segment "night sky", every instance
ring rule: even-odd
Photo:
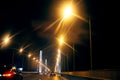
[[[17,65],[21,66],[21,64],[25,66],[29,66],[31,64],[26,61],[29,61],[26,56],[28,51],[32,51],[36,57],[39,55],[39,50],[43,50],[43,59],[47,58],[48,60],[48,66],[52,69],[54,68],[54,64],[50,64],[55,62],[55,56],[57,52],[56,49],[57,49],[55,41],[55,36],[53,33],[55,29],[54,28],[47,31],[44,31],[45,28],[55,21],[58,16],[56,10],[54,9],[59,9],[58,6],[61,2],[68,1],[66,0],[57,0],[59,1],[53,0],[19,0],[15,1],[9,0],[0,1],[0,40],[5,33],[8,32],[12,35],[16,35],[12,38],[11,44],[5,49],[1,49],[0,52],[0,64],[11,64],[13,53],[15,53],[14,56],[16,56],[14,61],[15,65]],[[84,4],[86,9],[86,13],[82,15],[90,15],[91,20],[92,38],[92,52],[93,58],[92,56],[93,64],[93,69],[120,69],[119,58],[117,58],[118,54],[116,53],[117,51],[113,49],[115,41],[112,36],[114,36],[110,33],[112,29],[111,28],[107,29],[109,24],[105,25],[106,18],[103,3],[102,1],[90,0],[72,0],[77,3],[77,8],[80,9],[83,2]],[[67,64],[63,66],[63,71],[67,71],[77,70],[75,71],[84,70],[90,70],[90,60],[89,37],[82,39],[82,43],[80,39],[74,36],[81,37],[73,34],[75,33],[72,34],[73,39],[75,38],[76,41],[73,40],[74,44],[75,52],[75,59],[73,59],[72,50],[65,46],[63,50],[64,54],[65,52],[67,54],[63,55],[62,64]],[[20,45],[25,47],[27,45],[28,47],[24,50],[26,50],[25,55],[19,55],[16,49],[18,49]],[[87,31],[89,30],[88,26],[89,25],[81,21],[76,21],[77,24],[75,26],[79,27],[81,23]],[[72,32],[73,31],[79,34],[79,32],[81,28],[73,28]],[[69,55],[68,62],[65,56]],[[74,45],[70,42],[69,43],[70,45]],[[24,63],[21,62],[24,60]],[[56,5],[57,7],[54,6]]]

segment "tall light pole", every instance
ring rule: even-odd
[[[63,12],[64,16],[64,20],[72,16],[74,16],[88,23],[89,29],[89,41],[90,45],[89,43],[90,47],[89,45],[90,49],[90,67],[92,71],[93,68],[93,62],[92,58],[93,60],[92,54],[93,56],[92,51],[92,35],[91,24],[91,20],[90,15],[88,19],[89,20],[86,20],[80,16],[76,15],[73,11],[72,5],[70,5],[64,8],[64,14]],[[73,66],[75,69],[75,64],[73,63],[74,66]],[[74,49],[74,45],[73,43],[73,47]],[[75,58],[75,57],[74,56],[74,58]]]
[[[89,15],[89,21],[88,19],[89,23],[88,21],[89,26],[88,24],[89,28],[89,35],[90,47],[90,58],[91,70],[93,69],[93,65],[92,54],[92,37],[91,24],[91,19]]]
[[[90,54],[89,52],[90,56],[90,68],[92,71],[93,67],[93,59],[92,54],[93,56],[92,51],[92,36],[91,25],[91,21],[89,16],[89,20],[87,20],[81,16],[80,16],[74,13],[76,12],[75,9],[75,5],[74,7],[73,3],[69,2],[71,3],[69,3],[65,6],[64,7],[62,10],[62,15],[63,13],[62,17],[63,16],[62,22],[63,20],[66,21],[64,20],[69,20],[71,16],[77,17],[79,19],[87,23],[89,27],[89,44]],[[73,60],[73,70],[75,70],[75,64],[74,61],[76,60]],[[75,55],[73,55],[73,59],[75,59]],[[74,54],[74,50],[73,48],[73,52]],[[73,45],[74,45],[74,44],[73,43]],[[74,49],[74,46],[73,47]]]
[[[70,3],[68,6],[67,4],[64,8],[63,13],[63,19],[65,20],[73,16],[73,10],[74,12],[73,7]],[[73,52],[72,56],[73,54],[73,71],[75,71],[75,60],[74,47],[74,42],[72,45],[73,49],[72,54]]]
[[[19,50],[19,52],[20,54],[24,52],[24,48],[21,47]],[[22,68],[24,65],[23,66],[24,61],[24,57],[22,55]]]

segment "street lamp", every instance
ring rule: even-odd
[[[23,51],[23,48],[18,49],[14,48],[9,48],[12,49],[13,49],[20,53],[24,52]],[[12,63],[14,66],[14,60],[15,56],[13,55],[15,55],[13,50],[12,57]],[[22,68],[23,66],[23,61],[24,61],[22,57]]]
[[[59,40],[58,38],[59,42],[59,46],[61,46],[64,42],[64,37],[62,36],[60,36]]]
[[[63,16],[65,16],[63,18],[64,20],[69,18],[73,16],[74,14],[74,13],[73,9],[74,11],[73,6],[74,5],[70,4],[65,7],[64,8]],[[74,43],[73,45],[73,71],[75,68],[75,57],[74,54],[75,56],[74,51]]]
[[[5,45],[9,43],[9,36],[6,36],[3,42],[4,42]]]
[[[91,21],[89,16],[89,20],[87,20],[80,16],[76,14],[75,13],[75,9],[71,3],[70,4],[64,7],[63,12],[63,20],[67,19],[73,16],[76,17],[81,20],[87,23],[88,23],[89,27],[89,35],[90,47],[89,45],[90,49],[90,66],[92,71],[93,65],[92,61],[93,63],[92,58],[92,35],[91,28],[91,24],[90,20]],[[74,11],[73,12],[73,10],[74,10]],[[73,46],[74,48],[74,45]],[[74,49],[73,48],[73,50],[74,50]]]
[[[71,5],[67,5],[64,10],[63,12],[64,18],[69,18],[72,14],[72,10],[73,12],[72,7]]]
[[[33,55],[29,53],[28,55],[28,59],[29,58]]]
[[[92,32],[91,27],[91,23],[90,16],[88,21],[90,22],[88,22],[89,28],[89,35],[90,39],[89,37],[90,45],[90,58],[91,70],[93,69],[93,65],[92,56]]]
[[[23,52],[23,48],[20,48],[19,51],[21,54]]]
[[[9,34],[5,34],[7,35],[4,35],[1,42],[0,43],[1,48],[4,47],[10,43],[10,40],[11,38]]]
[[[59,47],[57,57],[56,61],[55,72],[61,73],[61,50],[60,50],[62,45],[64,42],[64,37],[62,36],[61,35],[58,39]]]

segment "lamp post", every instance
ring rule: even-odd
[[[90,53],[90,68],[92,71],[93,67],[93,62],[92,57],[93,59],[92,54],[92,36],[91,25],[91,21],[89,16],[89,20],[87,20],[80,16],[76,14],[75,13],[75,6],[74,8],[73,4],[69,3],[71,4],[69,4],[63,8],[63,13],[62,11],[63,16],[63,20],[70,20],[68,19],[72,16],[76,17],[81,20],[87,23],[89,27],[89,41],[90,45],[89,43],[90,47],[89,45],[90,51],[89,55]],[[75,70],[75,63],[73,63],[73,70]],[[74,58],[75,60],[75,55],[73,55],[73,62],[75,61]],[[74,45],[73,43],[73,47],[74,49]],[[74,54],[74,50],[73,48],[73,52]]]
[[[8,48],[12,50],[12,65],[14,65],[15,53],[16,51],[20,53],[20,55],[23,51],[23,48],[18,49],[16,48]],[[23,58],[22,60],[22,68],[23,66]],[[15,51],[14,52],[14,50],[15,50]]]
[[[70,5],[65,6],[63,12],[63,19],[66,20],[73,16],[73,10],[74,12],[72,4],[68,4]],[[74,42],[72,45],[73,50],[72,53],[73,57],[72,55],[73,59],[73,71],[75,71],[75,60],[74,47]]]
[[[91,24],[90,15],[89,17],[88,23],[89,29],[89,35],[90,47],[90,63],[91,71],[93,69],[93,65],[92,54],[92,33],[91,28]]]
[[[19,51],[20,54],[24,52],[24,48],[20,48]],[[22,68],[24,65],[23,66],[24,61],[24,56],[22,56]]]

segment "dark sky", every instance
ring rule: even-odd
[[[9,46],[9,48],[18,48],[18,46],[24,46],[30,44],[30,45],[27,49],[26,47],[26,51],[32,50],[38,52],[34,54],[34,55],[38,56],[39,50],[42,49],[43,49],[44,53],[44,58],[48,58],[49,66],[51,66],[49,61],[53,61],[54,62],[55,51],[56,47],[54,43],[55,39],[53,39],[54,35],[53,34],[53,30],[55,29],[45,32],[41,31],[43,30],[51,23],[55,20],[56,20],[57,14],[53,8],[53,6],[57,5],[58,4],[64,0],[55,1],[57,0],[19,0],[15,1],[9,0],[3,0],[5,1],[0,1],[0,39],[4,33],[9,32],[11,33],[11,35],[17,34],[16,36],[11,39],[13,40],[12,42]],[[115,57],[119,54],[114,53],[117,52],[112,49],[115,43],[111,42],[113,38],[109,34],[110,31],[107,31],[109,30],[113,30],[111,28],[107,30],[107,27],[105,24],[106,19],[104,7],[104,2],[100,0],[99,1],[93,0],[73,0],[78,3],[78,10],[81,7],[79,3],[83,3],[84,2],[86,9],[86,14],[89,14],[91,18],[92,39],[93,57],[93,68],[96,69],[116,68],[120,68],[120,64],[118,62],[117,64],[118,58]],[[89,40],[87,39],[82,41],[84,45],[83,45],[75,43],[74,46],[76,49],[75,56],[75,66],[76,70],[86,70],[90,69],[90,65],[89,46]],[[68,64],[71,71],[73,68],[73,60],[71,56],[70,55],[69,64]],[[86,25],[86,30],[88,26],[89,25]],[[76,28],[75,30],[79,30],[78,31],[80,30]],[[77,42],[80,42],[78,39]],[[2,54],[2,49],[1,52],[0,54]],[[70,52],[65,52],[68,53],[72,53]],[[79,20],[78,23],[80,23]],[[107,42],[111,41],[110,42],[110,43]],[[112,46],[112,47],[109,46],[113,45]],[[110,50],[111,48],[111,52]]]

